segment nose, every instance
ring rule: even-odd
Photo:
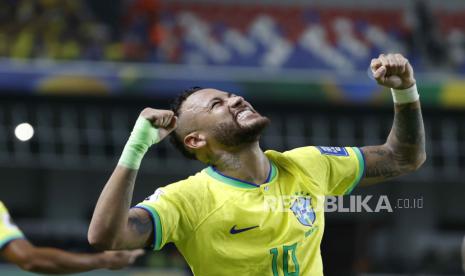
[[[230,97],[228,101],[229,105],[234,108],[237,107],[241,106],[244,102],[245,101],[243,97],[235,95],[231,97]]]

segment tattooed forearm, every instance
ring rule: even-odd
[[[396,105],[394,123],[390,134],[387,140],[386,144],[378,146],[370,146],[362,148],[366,161],[366,179],[376,182],[389,178],[395,177],[407,172],[417,169],[425,160],[425,136],[422,115],[419,101],[411,104]]]
[[[394,123],[390,134],[387,140],[387,146],[392,150],[392,159],[398,166],[401,173],[409,171],[418,167],[425,160],[425,133],[421,111],[420,102],[415,103],[399,105],[395,105],[395,114]]]
[[[399,143],[415,146],[419,147],[424,149],[425,143],[425,136],[422,116],[419,102],[414,103],[399,105],[395,105],[395,113],[393,129],[392,130],[395,137]]]
[[[152,223],[151,219],[146,216],[143,216],[139,214],[135,213],[131,214],[130,214],[128,221],[129,228],[137,232],[137,234],[144,234],[148,233],[152,231]]]

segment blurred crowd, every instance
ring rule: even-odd
[[[40,58],[63,59],[112,59],[119,55],[122,59],[122,55],[111,49],[119,47],[113,44],[110,37],[108,28],[96,20],[80,1],[64,1],[44,0],[36,1],[24,0],[18,1],[14,0],[0,1],[0,55],[18,58]]]
[[[69,0],[7,0],[0,2],[0,56],[18,58],[40,58],[74,60],[109,60],[113,61],[134,60],[142,61],[153,44],[158,42],[154,34],[156,27],[158,8],[157,1],[129,1],[125,3],[118,1],[101,1],[100,5],[109,10],[117,10],[115,15],[120,23],[115,25],[111,25],[97,15],[96,11],[92,9],[92,2]]]
[[[222,3],[218,1],[197,3],[193,1],[131,0],[107,1],[40,0],[6,0],[0,2],[0,56],[19,58],[45,58],[71,60],[95,60],[218,65],[329,69],[342,70],[365,70],[371,58],[383,52],[402,52],[416,65],[425,69],[433,67],[465,73],[465,22],[461,20],[465,15],[465,4],[462,10],[433,10],[418,0],[409,10],[401,7],[382,10],[373,7],[359,8],[309,7],[295,6]]]

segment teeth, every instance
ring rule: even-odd
[[[237,116],[237,119],[240,120],[241,120],[248,115],[252,113],[253,112],[249,110],[246,110],[239,112]]]

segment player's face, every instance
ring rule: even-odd
[[[206,140],[213,139],[217,142],[225,146],[237,146],[258,141],[260,135],[264,129],[269,123],[269,119],[261,115],[246,101],[242,97],[229,93],[214,89],[204,89],[195,93],[188,97],[183,105],[183,116],[187,117],[191,122],[191,126],[205,134]]]

